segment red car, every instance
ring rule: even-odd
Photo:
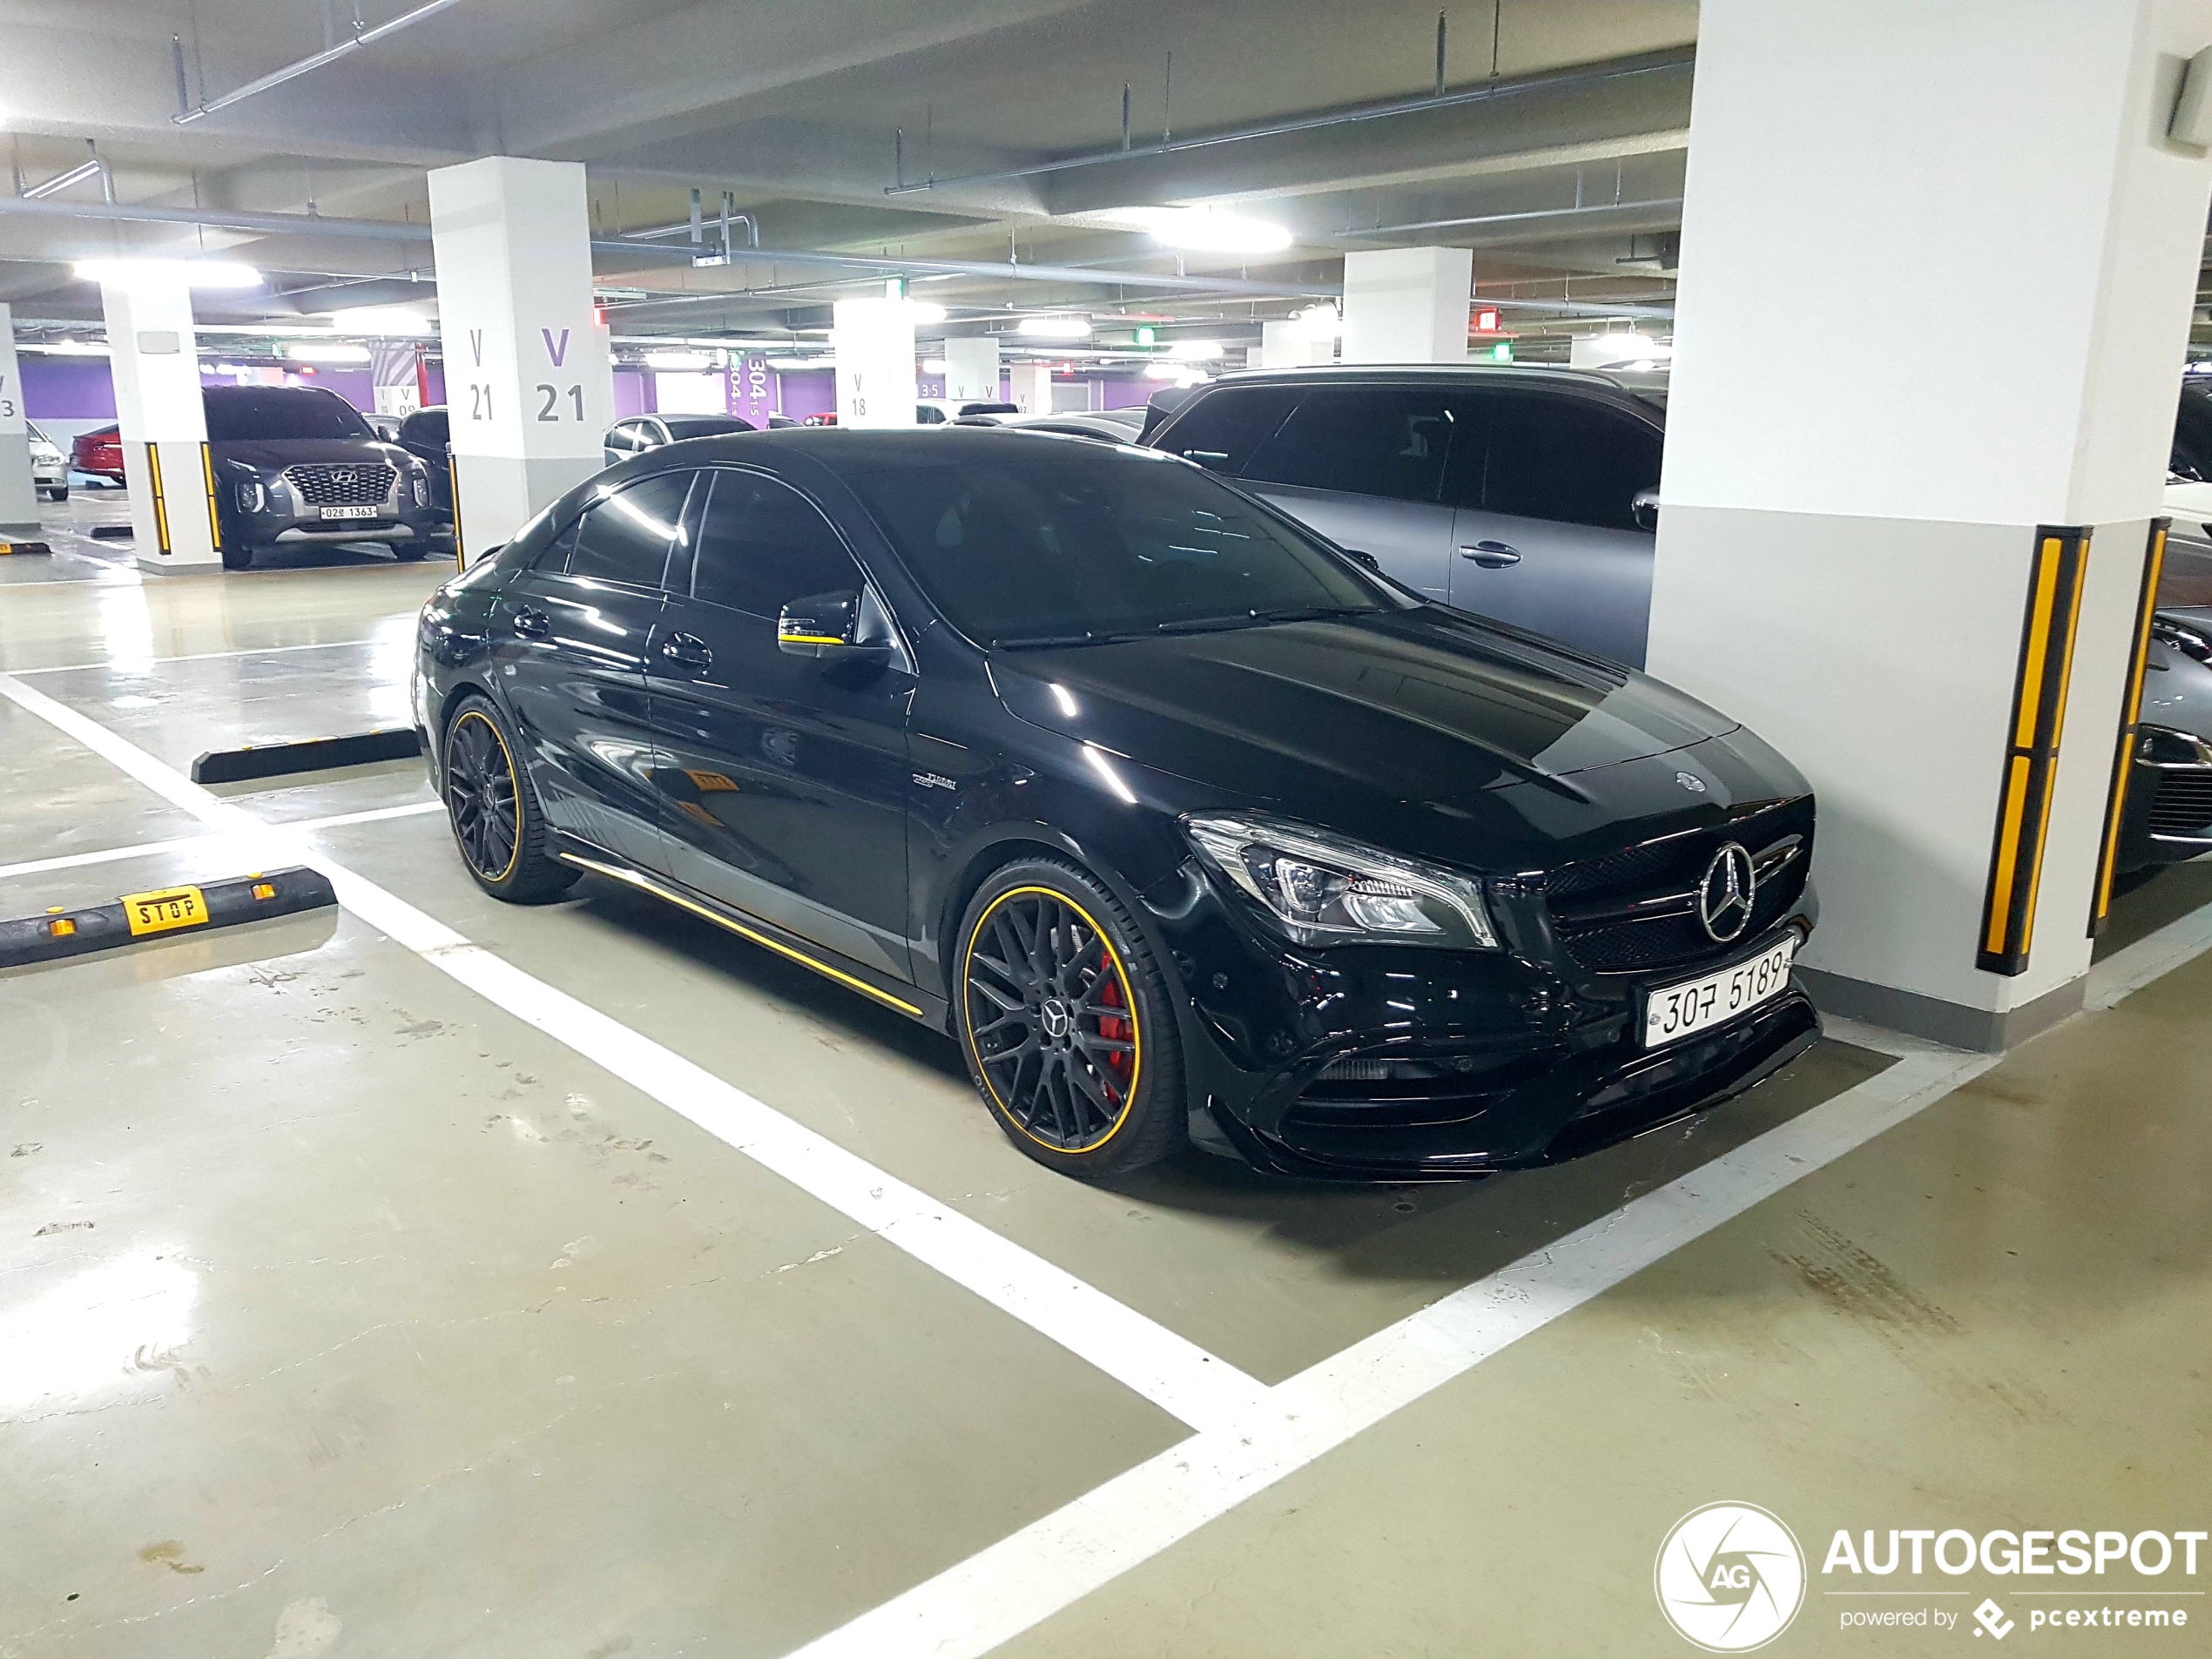
[[[78,435],[72,442],[71,465],[75,470],[88,475],[103,477],[119,484],[125,482],[125,471],[118,426],[113,425]]]

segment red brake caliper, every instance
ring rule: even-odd
[[[1105,1068],[1116,1103],[1125,1097],[1131,1069],[1132,1054],[1123,1050],[1106,1056]],[[1097,1016],[1099,1035],[1106,1039],[1130,1042],[1134,1029],[1133,1022],[1124,1015],[1102,1014]],[[1097,1001],[1108,1008],[1124,1008],[1119,981],[1109,971]]]

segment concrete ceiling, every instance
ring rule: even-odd
[[[212,98],[347,37],[354,0],[0,0],[10,71],[0,84],[0,127],[19,179],[31,184],[80,162],[95,139],[124,204],[424,222],[427,168],[496,152],[583,161],[603,238],[684,219],[695,187],[713,210],[726,190],[772,248],[957,261],[1086,266],[1101,273],[1242,278],[1261,286],[1247,295],[960,275],[927,288],[962,329],[1038,304],[1142,310],[1176,329],[1251,332],[1339,279],[1344,249],[1430,241],[1475,246],[1480,293],[1550,301],[1665,303],[1670,285],[1658,240],[1678,223],[1696,24],[1695,0],[1516,0],[1447,5],[1448,89],[1487,95],[1441,107],[1152,153],[1165,135],[1178,145],[1434,93],[1438,10],[1432,0],[813,0],[802,6],[763,0],[463,0],[376,44],[191,125],[178,125],[179,51],[190,104]],[[92,254],[222,247],[274,274],[275,295],[236,301],[240,320],[428,294],[427,243],[0,214],[0,295],[27,317],[91,317],[98,297],[68,276],[67,260]],[[679,259],[603,253],[602,281],[652,293],[618,325],[629,332],[774,331],[816,324],[830,298],[880,284],[884,273],[753,262],[701,270]],[[1172,253],[1114,219],[1117,209],[1197,203],[1223,204],[1290,227],[1294,246],[1263,260]],[[1120,149],[1123,85],[1130,89],[1131,158],[1037,172],[1038,165]],[[371,27],[409,10],[411,0],[361,0]],[[1514,312],[1523,332],[1566,326],[1558,312]],[[98,205],[101,186],[87,180],[57,199]]]

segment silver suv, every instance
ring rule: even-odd
[[[1377,366],[1262,371],[1222,377],[1153,423],[1143,442],[1224,474],[1344,547],[1371,555],[1387,575],[1430,597],[1548,636],[1599,656],[1641,668],[1644,661],[1663,428],[1663,395],[1604,374],[1545,368]]]

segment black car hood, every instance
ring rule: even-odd
[[[1361,833],[1392,832],[1393,844],[1404,844],[1410,806],[1466,825],[1500,819],[1501,790],[1550,796],[1569,818],[1608,816],[1593,775],[1730,734],[1737,724],[1693,698],[1632,671],[1598,663],[1438,607],[1353,617],[1241,628],[1084,646],[994,651],[991,668],[1003,703],[1018,718],[1224,792]],[[1784,766],[1776,786],[1803,786]]]
[[[209,447],[216,461],[237,462],[263,470],[279,471],[288,466],[303,462],[388,464],[404,471],[411,455],[397,445],[368,439],[294,439],[214,442]]]

